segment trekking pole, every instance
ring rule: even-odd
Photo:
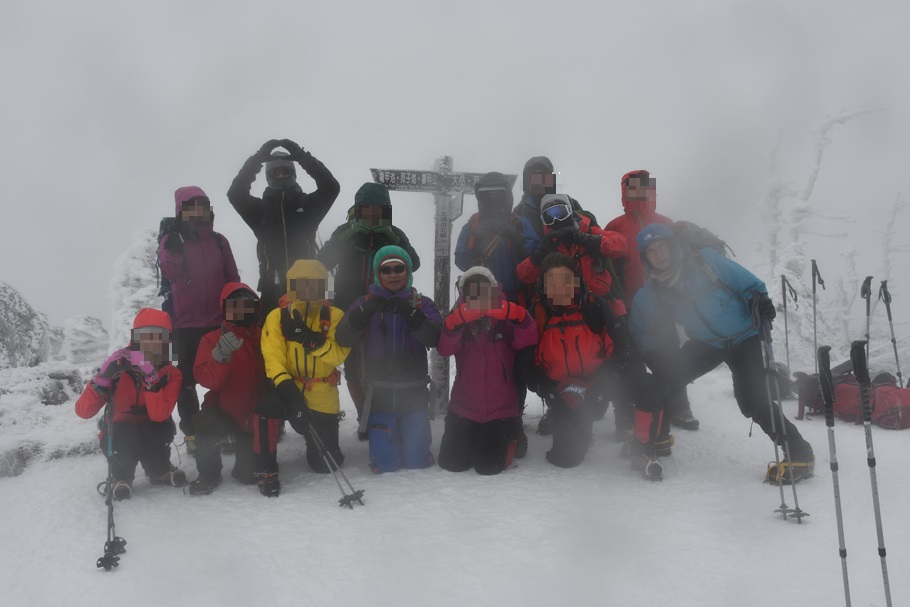
[[[120,555],[126,552],[125,548],[127,541],[116,535],[113,510],[113,489],[114,481],[111,460],[113,456],[112,442],[113,436],[113,409],[112,400],[108,400],[104,414],[107,436],[107,447],[106,454],[108,462],[108,472],[104,494],[108,512],[107,533],[107,539],[104,545],[104,555],[96,560],[96,567],[109,571],[119,565]]]
[[[878,552],[880,557],[886,602],[887,607],[892,606],[886,561],[886,549],[884,543],[876,471],[876,465],[871,428],[871,420],[872,416],[870,400],[871,381],[864,353],[865,344],[861,341],[854,341],[851,347],[851,359],[853,363],[855,377],[860,386],[863,423],[867,450],[867,461],[869,468],[878,543]]]
[[[870,353],[870,326],[871,304],[871,286],[872,276],[867,276],[861,286],[861,296],[866,302],[866,329],[865,333],[866,347],[866,358],[869,359]]]
[[[798,299],[797,294],[784,275],[782,273],[781,278],[781,283],[783,307],[785,330],[785,344],[787,371],[789,374],[790,370],[789,339],[788,326],[787,300],[788,294],[792,297],[797,308],[798,308]]]
[[[824,291],[825,289],[825,284],[819,272],[815,258],[811,260],[812,280],[813,314],[813,346],[815,357],[815,372],[818,373],[817,339],[817,285],[820,285]]]
[[[885,304],[891,335],[891,342],[893,346],[897,368],[896,370],[899,386],[904,388],[901,372],[897,345],[897,341],[895,335],[891,310],[891,304],[892,298],[887,286],[887,280],[883,280],[880,285],[879,297]],[[867,334],[868,337],[868,329]]]
[[[775,461],[778,471],[780,470],[781,462],[779,445],[776,438],[777,432],[771,385],[773,364],[769,354],[768,342],[770,331],[770,320],[766,323],[761,317],[758,305],[758,296],[752,299],[751,311],[753,319],[753,325],[758,329],[762,353],[762,358],[769,411],[769,415],[771,423],[772,441],[774,445]],[[778,483],[781,501],[780,505],[774,512],[781,513],[785,521],[788,514],[792,514],[800,521],[802,514],[796,503],[794,509],[787,506],[782,483]],[[790,470],[792,476],[792,466],[787,466]],[[785,458],[788,455],[785,450]]]
[[[842,573],[846,606],[851,607],[847,565],[847,551],[845,545],[838,473],[838,466],[834,430],[834,414],[833,410],[834,396],[833,380],[830,365],[830,346],[821,346],[817,353],[819,361],[819,379],[825,407],[825,416],[828,433],[828,437],[830,460],[830,467],[832,475],[836,517],[838,531],[839,549],[842,566]]]
[[[339,506],[347,506],[353,510],[353,502],[358,502],[364,506],[362,499],[365,490],[355,490],[353,486],[339,466],[332,455],[326,448],[321,438],[312,423],[308,421],[308,427],[312,438],[324,461],[331,472],[342,496],[339,500]],[[340,474],[352,493],[347,495],[337,475]]]

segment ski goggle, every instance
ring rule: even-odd
[[[210,210],[211,206],[210,199],[204,196],[198,196],[190,199],[184,202],[182,206],[183,209],[199,208],[203,210]]]
[[[285,166],[280,166],[273,168],[269,171],[269,176],[274,179],[283,179],[291,177],[293,174],[292,168]]]
[[[403,274],[407,271],[407,267],[402,264],[398,264],[394,265],[386,265],[380,267],[380,273],[384,275],[389,275],[393,273],[397,275]]]
[[[562,221],[572,217],[573,213],[572,209],[566,204],[560,203],[546,208],[541,214],[541,218],[544,225],[550,226],[559,221]]]

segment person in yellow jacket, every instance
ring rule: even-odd
[[[328,468],[310,434],[310,423],[339,466],[344,460],[338,441],[340,407],[338,387],[341,378],[338,369],[349,354],[350,348],[339,346],[335,339],[336,329],[344,314],[325,300],[328,277],[327,269],[317,260],[297,260],[286,274],[289,303],[270,312],[263,327],[261,345],[267,375],[275,387],[259,406],[259,415],[288,420],[294,430],[306,438],[306,455],[309,466],[316,472],[329,473]],[[264,475],[259,482],[270,483],[272,478]],[[274,464],[275,480],[277,485],[277,464]]]

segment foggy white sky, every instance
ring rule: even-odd
[[[320,232],[325,238],[340,221],[371,168],[429,168],[437,155],[452,155],[458,170],[518,172],[529,156],[547,154],[563,174],[566,190],[605,222],[620,213],[619,177],[628,170],[646,167],[658,178],[658,208],[673,218],[699,221],[727,238],[743,263],[759,265],[765,257],[751,245],[765,239],[755,211],[767,187],[769,154],[780,136],[779,175],[801,190],[814,163],[814,128],[837,113],[880,107],[887,110],[834,129],[811,202],[820,209],[857,218],[852,230],[866,272],[880,278],[882,259],[874,229],[884,228],[885,211],[905,184],[910,159],[906,67],[910,5],[900,2],[559,2],[256,2],[240,8],[222,2],[6,2],[0,24],[2,226],[0,276],[58,324],[74,314],[91,314],[109,323],[108,282],[112,263],[139,228],[156,228],[161,216],[173,213],[173,190],[198,184],[212,197],[217,229],[230,239],[244,280],[256,284],[254,237],[226,202],[226,190],[245,159],[269,138],[291,137],[324,162],[342,183],[342,192]],[[429,195],[393,193],[395,222],[409,234],[428,265],[415,276],[419,289],[432,294],[432,200]],[[829,280],[836,278],[844,239],[812,238],[812,250]],[[903,275],[891,276],[896,303],[910,298]],[[817,231],[843,231],[843,224],[818,221]],[[466,214],[476,206],[468,196]]]

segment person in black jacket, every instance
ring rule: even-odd
[[[295,260],[316,258],[316,232],[320,223],[332,206],[340,191],[340,185],[323,163],[289,139],[273,140],[267,142],[247,160],[233,181],[227,195],[229,201],[241,217],[252,229],[257,239],[257,255],[260,266],[259,288],[263,318],[276,307],[281,296],[285,294],[285,275]],[[317,190],[307,195],[297,183],[295,161],[316,182]],[[266,166],[267,187],[260,199],[252,195],[251,187],[264,162]],[[279,146],[290,152],[272,151]]]
[[[330,271],[335,270],[334,296],[333,305],[347,311],[353,302],[367,293],[368,286],[374,283],[373,261],[377,250],[389,245],[399,246],[410,255],[412,273],[420,268],[420,259],[404,232],[392,224],[392,205],[388,188],[381,184],[367,182],[362,185],[355,195],[353,208],[348,221],[338,227],[320,251],[317,259]],[[359,417],[365,396],[363,378],[364,369],[359,346],[354,346],[345,363],[345,379]]]

